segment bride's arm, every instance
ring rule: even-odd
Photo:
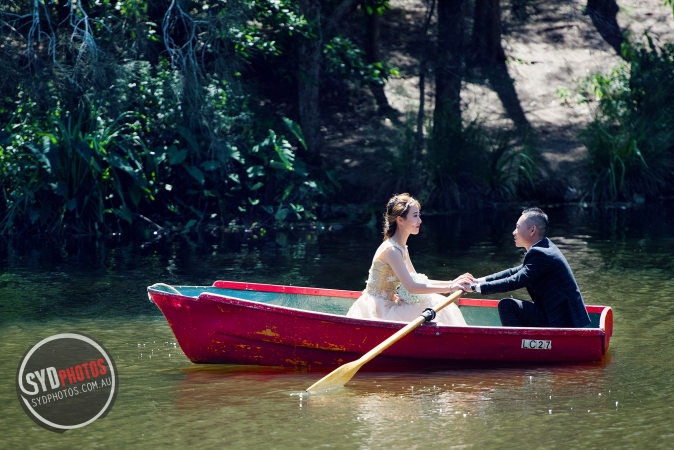
[[[468,273],[464,273],[448,283],[462,285],[469,285],[477,281],[472,274]]]
[[[430,283],[445,285],[453,289],[451,292],[458,290],[457,287],[463,288],[469,285],[475,281],[474,277],[471,274],[467,273],[460,276],[453,280],[447,281],[433,280],[429,280]]]
[[[443,286],[450,287],[456,285],[469,285],[477,280],[469,273],[465,273],[452,280],[448,281],[434,280],[429,280],[431,283]],[[409,273],[417,273],[410,259],[409,258],[408,263],[410,268]]]
[[[454,292],[461,289],[461,286],[465,280],[461,277],[451,281],[447,281],[429,280],[425,283],[420,283],[413,280],[409,271],[409,267],[405,263],[400,252],[394,248],[389,248],[380,255],[379,259],[388,264],[392,269],[396,276],[404,287],[412,294],[425,294]],[[414,269],[412,265],[410,260],[410,268]]]
[[[408,258],[409,270],[410,268],[409,273],[417,273],[417,272],[412,263],[411,258]]]

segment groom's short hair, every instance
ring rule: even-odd
[[[540,237],[546,237],[548,229],[549,224],[548,217],[541,209],[536,207],[535,207],[525,209],[522,213],[522,216],[524,216],[527,223],[531,225],[535,225],[537,227]]]

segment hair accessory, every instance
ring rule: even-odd
[[[401,212],[401,215],[404,214],[407,209],[412,203],[416,202],[416,200],[412,197],[410,197],[410,198],[406,203],[403,208]]]

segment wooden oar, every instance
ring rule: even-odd
[[[381,353],[421,324],[434,318],[434,313],[431,318],[429,314],[426,313],[421,315],[416,319],[355,361],[342,365],[315,383],[305,391],[309,393],[327,390],[342,386],[350,380],[362,366]],[[463,291],[460,290],[451,295],[439,304],[434,305],[433,309],[436,313],[461,297]]]

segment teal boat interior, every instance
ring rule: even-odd
[[[185,296],[196,298],[202,293],[210,293],[261,303],[297,309],[345,316],[355,299],[329,296],[317,296],[297,294],[291,294],[222,288],[207,286],[174,286],[172,287]],[[497,308],[462,305],[460,309],[466,321],[469,326],[501,326]],[[584,328],[599,328],[600,314],[589,313],[591,323]],[[168,287],[157,285],[152,289],[173,293]]]

